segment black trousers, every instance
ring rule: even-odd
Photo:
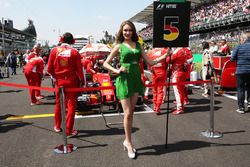
[[[248,74],[236,74],[237,86],[237,90],[238,96],[237,94],[238,100],[238,107],[241,108],[245,108],[244,102],[245,100],[245,91],[247,91],[247,101],[249,106],[250,104],[250,73],[246,73]]]

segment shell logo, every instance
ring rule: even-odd
[[[104,82],[103,81],[102,86],[110,86],[112,85],[108,82]]]

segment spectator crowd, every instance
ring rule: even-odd
[[[217,21],[232,17],[233,16],[239,15],[246,14],[250,13],[249,10],[250,2],[247,0],[213,0],[198,6],[191,10],[190,21],[190,27],[202,25],[213,21]],[[153,27],[152,25],[148,25],[148,26],[140,30],[138,33],[144,40],[147,40],[152,39],[153,33]],[[236,36],[234,32],[233,34],[228,34],[231,36]],[[224,33],[223,35],[221,36],[226,37]]]

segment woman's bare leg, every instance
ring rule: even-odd
[[[123,106],[124,116],[124,124],[125,136],[125,140],[127,147],[128,145],[128,150],[129,152],[133,152],[132,143],[131,135],[132,131],[133,117],[134,110],[138,97],[138,92],[131,97],[121,100],[122,108]]]

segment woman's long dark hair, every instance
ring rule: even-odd
[[[137,42],[138,40],[138,35],[137,35],[135,26],[131,21],[127,20],[128,21],[124,21],[121,25],[119,30],[117,34],[116,41],[116,43],[122,43],[124,41],[123,32],[123,28],[125,25],[129,25],[131,28],[133,32],[132,35],[131,39],[133,42]]]
[[[202,50],[209,49],[209,43],[207,42],[203,42],[202,45]]]

